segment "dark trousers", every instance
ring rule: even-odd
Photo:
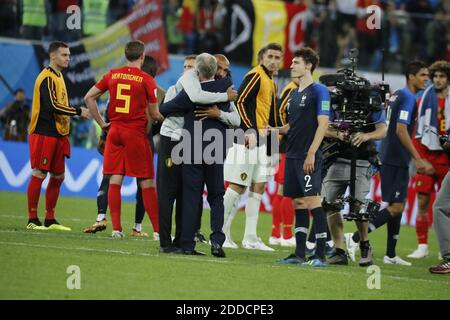
[[[182,227],[181,244],[183,249],[189,251],[194,250],[195,246],[194,236],[198,228],[200,218],[199,213],[199,208],[200,204],[199,197],[202,193],[205,183],[208,191],[207,199],[211,209],[211,230],[210,241],[221,246],[225,240],[225,236],[222,231],[224,220],[224,210],[223,197],[225,192],[224,187],[223,168],[223,164],[214,164],[210,165],[204,164],[183,164],[183,212]]]
[[[182,226],[182,190],[182,165],[174,165],[171,158],[171,153],[174,146],[180,142],[176,141],[172,141],[171,138],[161,135],[160,148],[158,158],[157,183],[158,195],[158,204],[160,246],[163,247],[174,245],[180,248],[180,241]],[[177,203],[176,207],[175,222],[176,226],[175,235],[173,242],[171,236],[173,207],[175,199]]]

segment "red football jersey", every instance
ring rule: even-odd
[[[156,93],[157,87],[155,81],[151,76],[137,68],[125,66],[120,68],[110,70],[95,86],[103,92],[108,90],[110,95],[110,100],[108,108],[108,116],[111,123],[130,128],[145,129],[147,124],[147,119],[145,111],[147,107],[148,103],[157,103]]]

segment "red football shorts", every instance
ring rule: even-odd
[[[275,173],[274,178],[275,182],[284,185],[284,177],[285,167],[286,153],[281,153],[280,156],[280,161],[277,172]]]
[[[440,165],[431,163],[436,171],[434,175],[417,174],[415,179],[416,183],[415,188],[416,192],[424,193],[429,194],[435,191],[435,184],[439,185],[438,186],[438,191],[440,188],[443,180],[449,169],[449,165]]]
[[[108,175],[115,174],[123,175],[140,178],[154,178],[153,158],[148,139],[145,133],[140,130],[126,128],[112,124],[107,136],[104,154],[103,173]]]
[[[60,137],[55,137],[47,136],[35,133],[32,133],[29,137],[30,157],[31,167],[34,169],[39,169],[42,171],[46,171],[58,175],[65,172],[65,157],[70,158],[70,142],[68,136]]]

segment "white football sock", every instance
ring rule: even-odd
[[[238,210],[239,201],[241,196],[240,194],[229,187],[226,191],[224,197],[224,221],[223,230],[224,234],[228,237],[230,236],[232,222]]]
[[[256,241],[257,237],[257,225],[258,221],[260,204],[262,197],[262,195],[254,192],[249,192],[249,194],[245,209],[246,219],[244,238],[244,240],[251,241]]]
[[[106,218],[106,215],[104,214],[98,214],[97,219],[96,221],[99,222]]]
[[[135,223],[134,225],[134,229],[139,232],[141,232],[142,228],[142,224]]]

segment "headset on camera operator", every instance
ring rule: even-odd
[[[351,204],[357,204],[354,213],[360,212],[358,205],[363,205],[370,188],[370,182],[373,172],[371,165],[376,157],[375,140],[383,139],[387,132],[383,105],[383,94],[388,86],[374,86],[366,79],[356,76],[353,65],[353,70],[347,69],[341,70],[335,75],[322,76],[320,81],[329,86],[337,87],[331,91],[332,109],[330,113],[330,125],[325,136],[339,143],[338,151],[331,165],[323,182],[322,196],[327,204],[328,223],[336,249],[335,254],[328,260],[330,264],[349,264],[344,249],[344,238],[342,217],[339,212],[341,208],[334,205],[339,198],[343,198],[347,188],[350,184],[351,168],[351,158],[356,156],[356,170],[354,195],[350,198]],[[372,255],[368,237],[368,222],[357,219],[356,224],[361,236],[360,246],[361,254],[360,266],[367,266],[373,263]],[[354,65],[356,64],[356,53],[351,58]]]

